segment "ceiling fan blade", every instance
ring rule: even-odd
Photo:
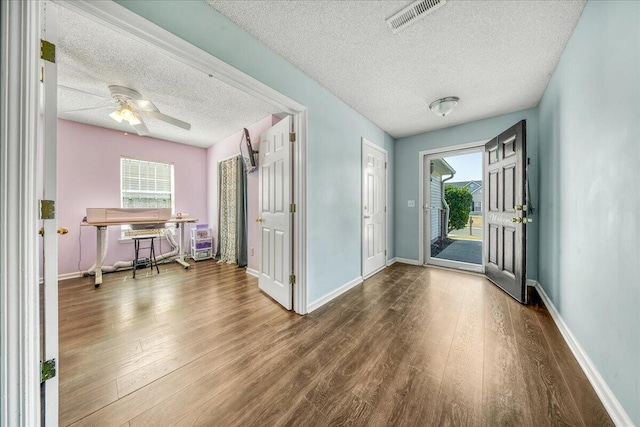
[[[60,84],[58,84],[58,87],[68,90],[73,91],[80,93],[85,94],[104,99],[105,100],[110,100],[111,98],[106,97],[102,95],[100,95],[82,90],[70,87]]]
[[[150,133],[144,122],[141,117],[139,117],[140,123],[132,126],[135,130],[139,136],[148,136],[151,134]]]
[[[106,106],[102,106],[83,108],[79,109],[69,110],[61,112],[61,114],[73,113],[75,112],[86,111],[102,109],[114,109],[113,105],[104,105]]]
[[[138,99],[129,99],[127,102],[133,107],[144,112],[148,112],[151,111],[155,112],[159,112],[159,110],[152,102],[148,100]]]
[[[142,110],[142,113],[146,115],[176,126],[189,131],[192,125],[188,123],[175,118],[164,114],[157,111],[148,111]]]

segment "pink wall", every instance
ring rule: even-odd
[[[208,215],[210,227],[214,230],[214,236],[217,236],[217,163],[239,153],[239,145],[242,134],[242,129],[235,134],[216,143],[207,150],[208,175]],[[258,170],[248,174],[247,184],[248,238],[248,267],[258,271],[259,265],[258,226],[254,219],[258,217]],[[259,148],[260,134],[281,120],[277,117],[271,115],[247,127],[254,149]],[[251,248],[255,250],[251,256]]]
[[[85,215],[87,207],[120,207],[120,157],[125,156],[145,160],[174,163],[175,199],[175,212],[186,212],[203,222],[207,222],[207,149],[180,144],[129,133],[126,137],[122,132],[58,119],[58,224],[69,228],[69,234],[59,237],[59,275],[80,271],[77,265],[80,258],[79,224]],[[104,265],[110,265],[117,261],[133,259],[133,243],[129,241],[119,242],[120,227],[108,227],[109,248]],[[82,253],[80,272],[86,270],[95,262],[96,232],[94,227],[81,227]],[[168,243],[162,241],[162,253],[169,250]],[[184,245],[188,245],[187,237]]]

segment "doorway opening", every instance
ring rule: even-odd
[[[483,159],[481,144],[475,146],[454,151],[436,152],[424,156],[423,179],[424,234],[423,239],[425,264],[433,265],[477,272],[483,272]]]

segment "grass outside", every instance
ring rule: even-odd
[[[447,237],[451,239],[458,240],[469,240],[482,241],[483,219],[482,215],[470,215],[470,220],[464,229],[454,230],[448,233]],[[471,234],[469,228],[472,223],[473,229],[473,234]]]

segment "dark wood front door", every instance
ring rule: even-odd
[[[485,145],[484,160],[484,178],[486,189],[484,193],[485,218],[484,223],[484,263],[486,276],[493,282],[518,301],[526,304],[526,230],[525,177],[527,156],[526,155],[526,121],[521,121],[490,141]]]

